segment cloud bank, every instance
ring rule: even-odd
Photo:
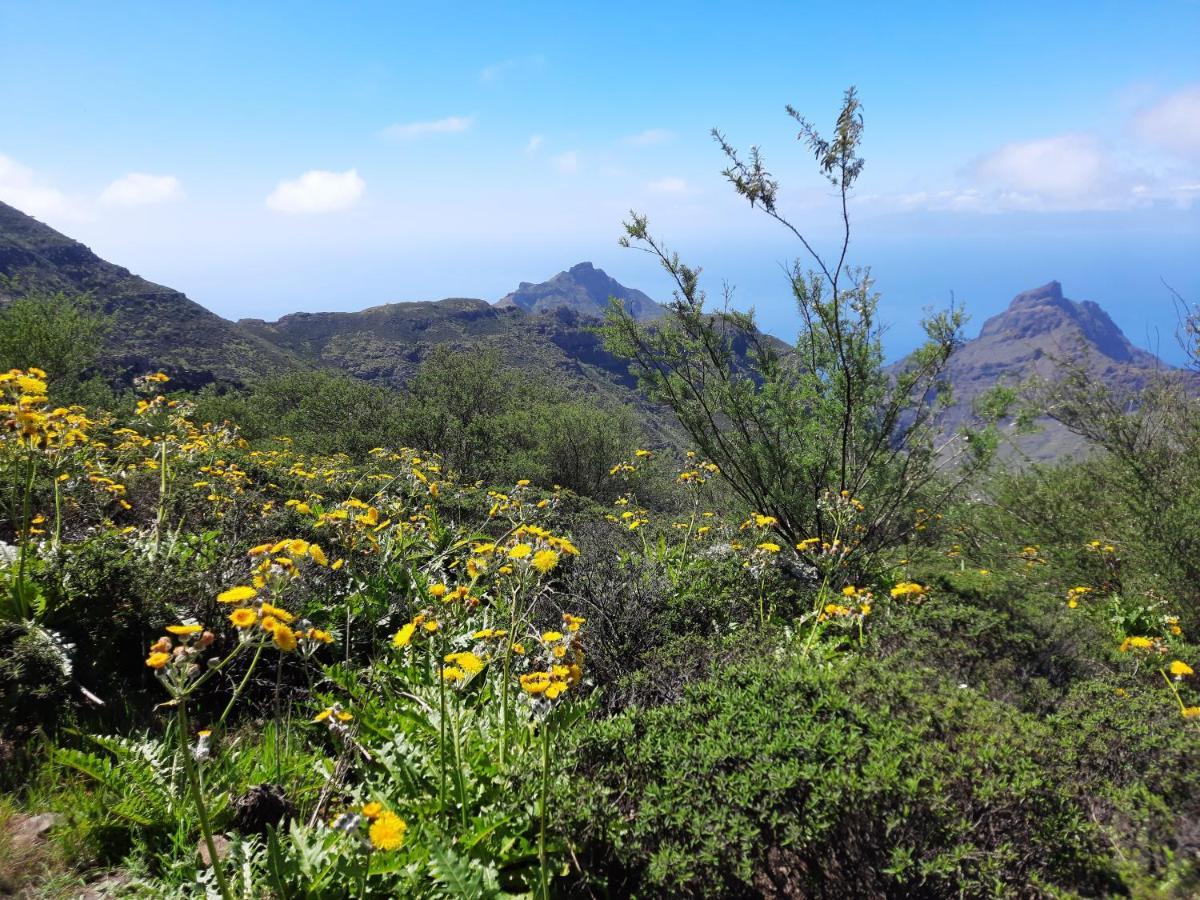
[[[293,180],[281,181],[265,201],[268,208],[286,214],[318,214],[348,209],[360,200],[365,190],[365,183],[355,168],[342,172],[311,170]]]
[[[156,175],[135,172],[126,174],[106,187],[98,199],[101,204],[111,206],[136,206],[162,203],[179,199],[184,195],[179,178],[171,175]]]

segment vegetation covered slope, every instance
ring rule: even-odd
[[[105,367],[108,375],[121,380],[151,369],[170,368],[180,384],[197,386],[214,381],[242,383],[265,374],[276,373],[300,365],[294,357],[240,329],[176,291],[144,280],[123,268],[102,260],[86,247],[0,201],[0,303],[31,293],[86,294],[111,320],[106,335]]]
[[[640,422],[654,443],[675,442],[669,415],[646,399],[638,389],[627,363],[606,349],[596,329],[600,321],[562,307],[546,313],[529,313],[517,307],[497,307],[480,300],[454,298],[433,302],[395,303],[347,313],[296,313],[272,322],[241,320],[238,326],[311,363],[347,372],[359,378],[399,388],[409,384],[422,364],[437,349],[497,354],[506,366],[526,374],[532,381],[553,383],[579,397],[603,404],[629,407],[637,411]]]

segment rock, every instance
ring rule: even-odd
[[[1135,346],[1101,307],[1092,301],[1077,302],[1066,297],[1059,282],[1053,281],[1015,296],[1006,310],[986,320],[977,338],[967,341],[952,355],[945,375],[952,386],[952,405],[942,414],[941,423],[946,436],[971,420],[974,400],[1000,383],[1014,388],[1035,377],[1052,382],[1058,375],[1058,360],[1075,360],[1094,378],[1122,395],[1134,396],[1156,377],[1173,372],[1194,390],[1200,390],[1200,378],[1174,369],[1154,355]],[[1087,452],[1086,441],[1050,419],[1040,419],[1041,431],[1016,438],[1022,452],[1037,461],[1048,461],[1064,456],[1079,456]]]
[[[227,838],[222,835],[213,835],[213,842],[219,860],[224,860],[228,857],[231,843]],[[197,848],[204,866],[208,867],[212,865],[207,843],[203,837],[198,840]]]
[[[31,846],[40,840],[48,831],[59,823],[62,817],[55,813],[48,812],[32,816],[15,816],[9,821],[8,826],[13,846],[22,848]]]
[[[234,812],[233,826],[242,834],[267,834],[268,827],[278,825],[283,819],[294,814],[292,806],[283,788],[273,784],[263,784],[250,787],[245,793],[233,799],[232,805]]]

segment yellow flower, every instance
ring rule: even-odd
[[[191,624],[189,625],[177,625],[167,626],[165,630],[172,634],[179,636],[186,636],[198,633],[202,631],[203,627],[197,624]]]
[[[757,544],[757,549],[773,554],[780,552],[781,546],[776,543],[767,541]]]
[[[485,662],[475,654],[471,652],[456,652],[448,655],[444,658],[446,662],[451,663],[466,673],[472,675],[476,674],[484,668]]]
[[[306,639],[324,644],[332,643],[333,638],[329,632],[315,628],[310,628],[304,635]]]
[[[548,631],[542,634],[542,640],[545,642],[550,643],[558,641],[563,638],[563,633],[556,631]]]
[[[326,555],[320,546],[312,543],[309,547],[309,557],[318,565],[325,566],[329,563]]]
[[[920,597],[925,594],[927,589],[919,584],[914,582],[901,582],[891,589],[890,594],[894,598]]]
[[[441,598],[447,593],[448,587],[444,584],[437,584],[430,586],[429,593],[436,598]]]
[[[1124,653],[1131,649],[1146,650],[1152,649],[1154,645],[1154,641],[1150,638],[1142,636],[1134,636],[1123,639],[1118,651]]]
[[[1194,671],[1189,665],[1179,660],[1175,660],[1170,664],[1169,669],[1172,675],[1179,677],[1184,677],[1193,675]]]
[[[528,557],[532,552],[532,547],[527,543],[519,543],[511,548],[508,553],[508,556],[513,559],[520,559]]]
[[[544,693],[550,685],[551,681],[550,674],[545,672],[535,672],[525,675],[521,675],[519,680],[521,688],[526,692],[533,695]]]
[[[297,642],[295,633],[288,627],[281,625],[274,630],[273,635],[273,640],[278,649],[284,652],[289,652],[295,650]]]
[[[1183,708],[1182,713],[1183,717],[1189,719],[1196,718],[1200,718],[1200,706],[1190,706]]]
[[[416,630],[416,626],[411,622],[401,627],[396,633],[393,638],[393,646],[400,648],[405,647],[409,645]]]
[[[234,626],[242,629],[251,627],[257,622],[258,616],[257,612],[250,608],[245,607],[234,610],[230,615],[229,619]]]
[[[331,571],[336,571],[341,569],[344,565],[345,561],[346,560],[338,558],[330,567]]]
[[[455,682],[462,680],[467,676],[462,668],[455,666],[443,667],[441,675],[444,681]]]
[[[559,560],[558,554],[554,550],[544,549],[534,554],[532,562],[532,566],[540,572],[546,573],[553,569],[557,564]]]
[[[216,599],[221,603],[241,603],[252,599],[257,596],[257,592],[254,588],[247,586],[236,586],[225,591],[218,595]]]
[[[372,823],[369,829],[369,837],[372,844],[376,849],[387,851],[395,850],[402,846],[407,828],[407,824],[393,812],[385,811],[379,814]]]
[[[157,651],[151,653],[146,660],[146,665],[151,668],[156,669],[162,669],[170,659],[170,654],[165,652]]]
[[[254,557],[270,552],[273,545],[269,544],[261,544],[254,547],[247,551],[248,555]]]
[[[378,802],[369,802],[363,806],[361,811],[363,816],[372,821],[378,818],[384,811],[382,804]]]
[[[261,607],[261,611],[264,616],[270,616],[283,623],[289,624],[295,620],[295,616],[286,610],[264,602]]]

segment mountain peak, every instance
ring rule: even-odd
[[[1093,301],[1076,302],[1064,296],[1061,283],[1052,281],[1044,285],[1019,293],[1005,311],[987,320],[978,339],[988,344],[1028,344],[1053,355],[1066,355],[1078,350],[1123,363],[1150,364],[1150,355],[1134,347],[1105,311]]]
[[[1055,279],[1038,287],[1024,291],[1016,295],[1009,306],[1032,305],[1042,303],[1062,303],[1064,297],[1061,283]]]
[[[521,282],[517,289],[496,302],[497,307],[517,307],[533,314],[565,309],[590,317],[602,317],[609,307],[609,299],[615,297],[623,301],[626,309],[637,320],[648,320],[662,316],[662,308],[641,291],[626,287],[588,261],[583,261],[539,284]]]
[[[1098,304],[1090,301],[1077,302],[1066,297],[1058,280],[1017,294],[1004,311],[986,320],[978,337],[965,343],[951,356],[947,376],[954,389],[954,401],[944,420],[949,431],[969,418],[974,399],[996,384],[1020,385],[1035,377],[1050,380],[1059,377],[1061,361],[1070,360],[1084,368],[1092,377],[1123,394],[1134,395],[1157,375],[1170,368],[1151,353],[1136,347]],[[1022,451],[1037,459],[1049,459],[1065,452],[1077,452],[1082,445],[1080,440],[1053,421],[1043,421],[1041,431],[1021,438]]]

